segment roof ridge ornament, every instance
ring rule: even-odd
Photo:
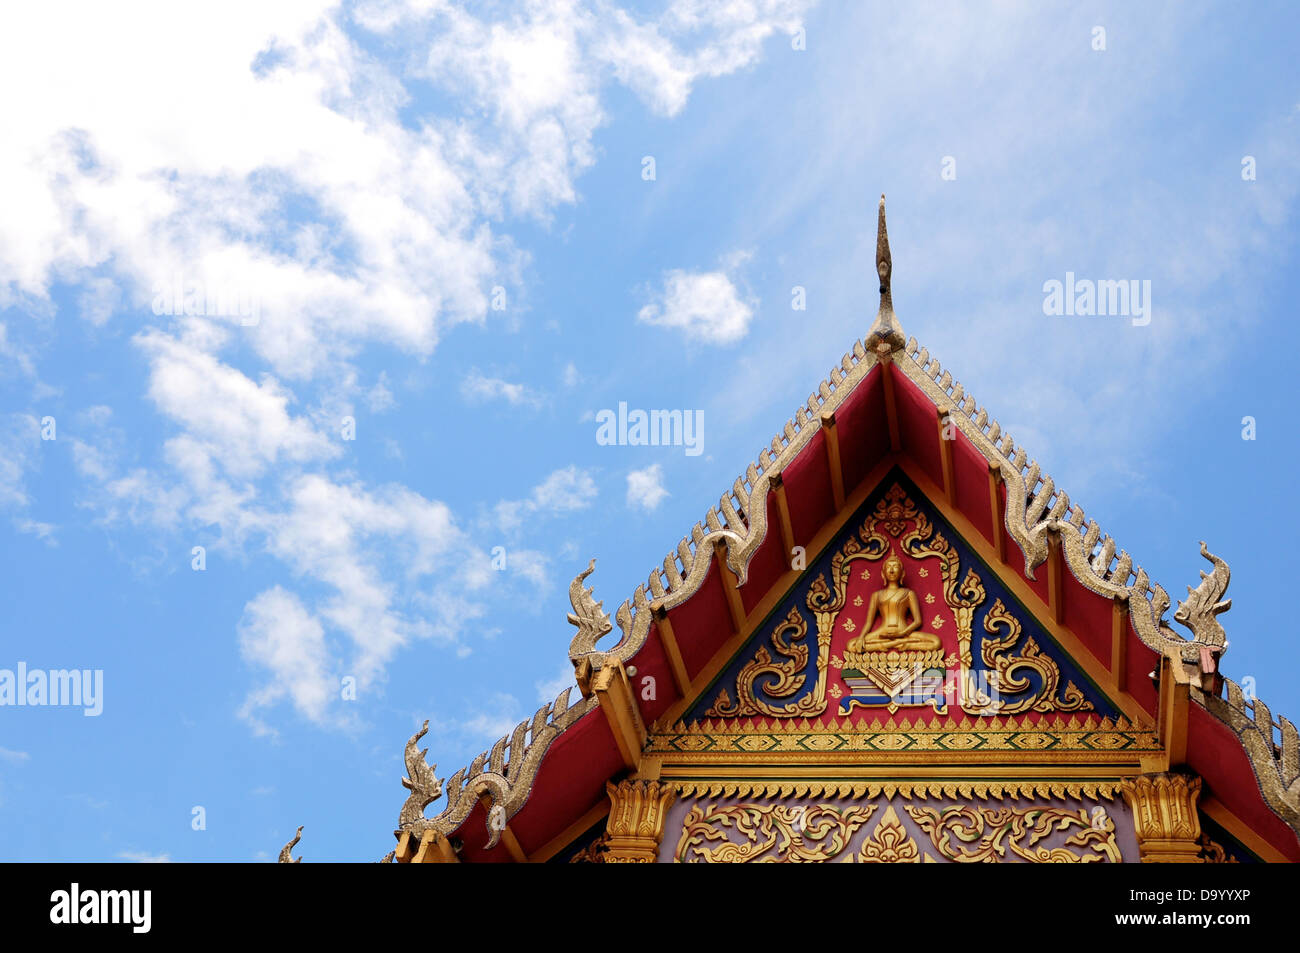
[[[892,263],[887,233],[885,206],[885,196],[882,192],[879,205],[877,238],[876,269],[879,277],[880,303],[877,315],[864,343],[867,351],[874,351],[882,357],[905,347],[905,340],[900,323],[893,310],[891,291]]]
[[[301,838],[304,827],[299,826],[294,837],[281,849],[278,859],[278,863],[301,863],[302,857],[293,858],[290,851],[297,845]]]

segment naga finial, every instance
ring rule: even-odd
[[[888,242],[885,207],[885,197],[882,193],[879,205],[878,218],[876,268],[879,279],[880,303],[877,315],[864,343],[867,350],[873,350],[883,355],[902,348],[906,344],[900,323],[892,308],[891,280],[892,276],[892,260]]]
[[[594,571],[595,559],[590,560],[588,568],[574,578],[569,587],[569,597],[574,611],[567,615],[568,621],[579,629],[571,645],[571,656],[593,651],[598,640],[613,629],[608,613],[603,612],[603,603],[594,599],[593,590],[581,584]]]
[[[1203,540],[1200,544],[1200,552],[1214,567],[1212,573],[1200,572],[1201,580],[1194,591],[1189,585],[1187,598],[1179,602],[1173,618],[1192,631],[1194,641],[1213,648],[1226,648],[1226,633],[1216,617],[1231,608],[1231,599],[1223,600],[1230,580],[1230,571],[1227,562],[1208,551],[1206,544]]]
[[[411,792],[401,810],[399,817],[399,829],[407,830],[423,817],[425,808],[442,794],[442,783],[435,775],[436,765],[430,766],[426,761],[427,749],[417,749],[418,742],[427,732],[429,723],[426,718],[421,729],[406,742],[404,757],[408,777],[402,779],[402,785]]]
[[[292,848],[300,841],[304,826],[299,826],[294,837],[281,849],[278,859],[278,863],[301,863],[301,857],[297,858],[292,858],[291,853]]]

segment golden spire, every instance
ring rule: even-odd
[[[883,193],[879,204],[877,242],[876,269],[879,277],[880,303],[878,313],[865,341],[866,350],[874,350],[882,355],[905,347],[905,342],[900,323],[893,310],[891,292],[892,262],[888,241],[885,210],[885,197]]]

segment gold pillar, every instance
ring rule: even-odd
[[[607,792],[611,801],[605,836],[607,851],[602,858],[605,863],[652,863],[656,861],[667,810],[676,798],[676,792],[670,785],[657,781],[627,780],[617,785],[607,782]]]
[[[1149,774],[1123,779],[1122,792],[1132,810],[1142,863],[1196,863],[1205,861],[1199,854],[1201,850],[1201,829],[1196,802],[1201,789],[1201,779],[1194,775],[1170,772]]]

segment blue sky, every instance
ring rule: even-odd
[[[445,777],[473,758],[568,683],[567,582],[596,555],[595,592],[609,610],[631,595],[871,323],[876,198],[888,193],[895,307],[902,322],[1174,598],[1198,580],[1200,539],[1233,566],[1225,671],[1284,714],[1300,714],[1300,646],[1291,636],[1289,549],[1300,524],[1291,494],[1296,221],[1300,168],[1300,86],[1293,66],[1298,15],[1289,4],[867,5],[770,0],[615,4],[540,0],[519,5],[423,3],[155,5],[131,14],[60,3],[9,14],[0,46],[5,85],[0,152],[0,668],[104,670],[103,714],[53,707],[0,708],[2,859],[270,859],[301,823],[306,859],[376,860],[393,846],[405,738],[428,717],[430,756]],[[595,414],[619,405],[703,411],[703,449],[599,445]],[[1152,321],[1043,314],[1043,284],[1079,278],[1151,281]],[[198,314],[159,314],[155,299],[178,284],[211,290]],[[807,310],[791,309],[793,287],[806,288]]]

